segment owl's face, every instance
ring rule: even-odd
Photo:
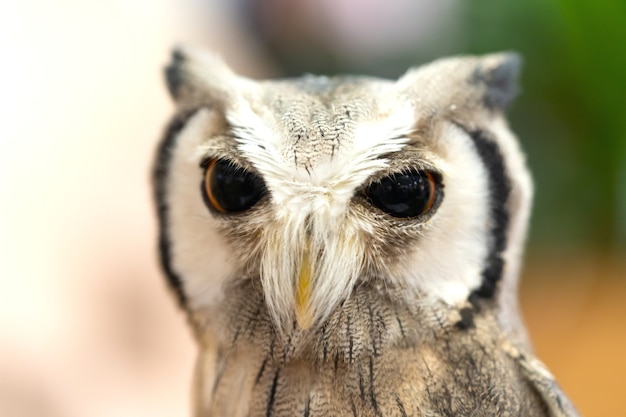
[[[396,81],[365,78],[332,78],[308,76],[299,79],[257,82],[236,75],[213,56],[179,50],[167,72],[170,89],[180,109],[161,147],[156,172],[163,262],[171,280],[190,310],[218,305],[227,286],[245,279],[256,283],[278,328],[287,328],[296,323],[303,330],[320,324],[360,285],[372,285],[382,291],[389,288],[402,289],[408,302],[461,304],[470,297],[499,298],[507,286],[514,287],[518,259],[524,237],[531,190],[530,180],[521,153],[502,116],[502,111],[515,94],[518,59],[513,55],[455,58],[439,61],[411,71]]]

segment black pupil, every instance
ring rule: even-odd
[[[365,191],[367,196],[373,204],[390,215],[400,218],[416,217],[423,213],[429,204],[431,197],[432,190],[430,181],[426,173],[418,171],[413,172],[390,175],[370,185]]]
[[[223,210],[229,212],[236,212],[246,210],[253,206],[261,197],[265,188],[261,179],[255,175],[226,161],[220,160],[213,166],[209,184],[213,197]]]

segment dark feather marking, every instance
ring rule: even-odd
[[[328,322],[325,322],[322,327],[322,332],[321,337],[322,345],[323,361],[326,362],[328,351]]]
[[[402,321],[397,311],[396,310],[395,314],[398,325],[403,339],[406,340],[406,335],[404,329],[404,325],[403,327]]]
[[[183,129],[189,119],[196,113],[198,109],[194,109],[177,115],[171,120],[159,145],[153,170],[154,197],[156,201],[157,213],[159,228],[159,232],[158,251],[159,249],[161,267],[165,274],[169,285],[174,292],[178,300],[180,306],[185,306],[187,301],[183,289],[182,282],[177,272],[172,268],[171,261],[171,244],[169,236],[169,229],[168,216],[169,208],[166,202],[167,186],[166,182],[169,176],[170,164],[172,156],[172,151],[175,145],[178,135]]]
[[[466,358],[471,367],[466,366],[467,373],[468,377],[468,379],[471,379],[472,372],[474,372],[478,370],[477,364],[474,358],[474,355],[470,352],[466,353]]]
[[[407,414],[403,404],[400,399],[398,395],[396,394],[395,396],[395,400],[399,410],[402,417],[407,417]]]
[[[447,351],[450,352],[451,350],[449,333],[447,323],[444,322],[442,318],[437,314],[435,314],[434,317],[435,321],[439,326],[443,334],[443,342]],[[433,333],[436,334],[436,329],[433,329]],[[438,339],[437,335],[434,339]]]
[[[236,327],[236,331],[235,331],[231,342],[231,346],[233,347],[235,346],[241,331],[241,328],[244,327],[240,324]]]
[[[486,90],[483,99],[483,103],[489,110],[506,109],[509,105],[518,94],[519,90],[518,82],[521,64],[521,57],[514,53],[508,53],[504,59],[494,68],[485,68],[479,65],[470,76],[468,80],[469,84],[485,84]]]
[[[283,362],[286,362],[287,358],[287,356],[291,347],[291,342],[293,337],[293,333],[291,333],[288,337],[286,341],[283,346]]]
[[[256,326],[259,321],[259,315],[261,311],[263,305],[263,301],[260,301],[258,306],[255,312],[252,316],[250,316],[246,326],[248,329],[249,335],[251,336],[253,335],[256,328]]]
[[[426,373],[428,377],[426,380],[432,381],[434,380],[432,371],[430,367],[425,359],[422,359],[422,362],[426,371]],[[424,388],[430,403],[435,404],[435,399],[431,391],[430,386],[431,384],[427,383]]]
[[[479,296],[474,292],[471,292],[468,298],[468,301],[471,305],[475,312],[476,313],[480,313],[481,311],[481,300]]]
[[[372,309],[371,304],[367,303],[367,307],[369,316],[370,323],[370,327],[369,331],[372,345],[372,350],[374,355],[377,356],[378,354],[377,344],[376,337],[376,331],[375,327],[373,310]]]
[[[365,402],[365,395],[366,397],[365,390],[363,376],[361,370],[359,370],[359,392],[360,398],[363,403]]]
[[[259,320],[258,318],[262,308],[262,302],[259,302],[257,308],[253,314],[249,316],[245,326],[247,330],[250,337],[253,336],[256,326]],[[238,326],[232,340],[232,346],[236,346],[235,345],[244,326],[242,323],[240,326]]]
[[[383,331],[387,329],[385,319],[379,310],[376,314],[377,320],[380,325]]]
[[[187,59],[179,49],[175,49],[172,53],[170,64],[164,69],[166,82],[170,95],[175,99],[177,99],[179,95],[179,91],[185,82],[185,73],[182,67]]]
[[[559,409],[559,410],[564,411],[563,400],[562,396],[557,392],[556,397],[557,405]]]
[[[355,404],[353,399],[351,397],[350,403],[351,401],[351,408],[353,416],[354,417],[358,417],[358,416]]]
[[[311,400],[310,395],[309,395],[305,404],[304,415],[304,417],[309,417],[310,415],[310,402]]]
[[[491,229],[492,241],[490,252],[485,262],[485,267],[482,272],[483,280],[481,286],[473,292],[480,298],[492,298],[495,293],[504,268],[504,263],[502,256],[507,244],[507,233],[510,217],[507,206],[511,189],[511,183],[507,171],[504,159],[498,145],[488,132],[481,130],[472,130],[459,125],[469,136],[472,140],[480,158],[488,173],[490,197],[490,217],[492,221]]]
[[[272,331],[270,343],[269,352],[268,356],[271,357],[273,357],[274,353],[276,338],[276,334],[273,332]]]
[[[455,323],[455,327],[460,330],[467,330],[475,327],[474,318],[474,313],[473,309],[469,307],[466,307],[459,310],[459,314],[461,315],[461,319]]]
[[[369,361],[369,382],[370,386],[369,393],[371,403],[376,415],[382,417],[381,411],[378,406],[377,397],[376,399],[374,380],[373,358],[374,357],[370,356]]]
[[[441,396],[445,401],[447,405],[446,414],[447,415],[451,415],[450,411],[452,408],[452,399],[453,397],[449,389],[448,385],[444,384],[442,386],[445,395]]]
[[[259,382],[264,372],[268,360],[267,356],[262,363],[262,364],[256,376],[254,385],[257,385]]]
[[[348,336],[349,350],[349,362],[352,363],[353,361],[353,347],[354,343],[353,336],[351,329],[351,322],[350,315],[348,315],[347,318],[347,323],[346,328]]]
[[[269,396],[266,409],[266,417],[271,417],[277,389],[279,376],[280,372],[280,367],[276,372],[274,377],[269,395]]]
[[[212,389],[212,396],[214,396],[217,390],[223,376],[225,369],[225,368],[223,365],[220,370],[218,372],[215,378],[214,383]]]

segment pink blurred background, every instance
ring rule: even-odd
[[[98,417],[113,416],[190,416],[189,394],[195,348],[186,324],[157,267],[155,244],[156,231],[149,184],[153,149],[173,108],[163,85],[161,70],[174,43],[191,41],[220,51],[237,71],[255,77],[273,75],[272,64],[226,2],[120,0],[107,2],[66,0],[53,3],[37,0],[0,4],[2,123],[0,148],[0,416]],[[622,382],[616,376],[626,374],[625,284],[626,266],[612,259],[605,262],[581,254],[556,256],[534,256],[526,270],[522,296],[524,309],[537,350],[584,413],[589,416],[626,415]],[[360,50],[351,33],[338,34],[360,60]],[[592,278],[600,273],[609,278],[599,282]]]
[[[173,109],[163,85],[162,71],[172,46],[179,41],[197,42],[223,51],[227,59],[240,67],[252,68],[249,75],[263,73],[263,58],[256,56],[253,45],[222,10],[195,2],[100,1],[4,2],[0,7],[2,110],[2,137],[0,141],[0,373],[0,416],[189,416],[189,384],[195,350],[183,316],[170,295],[156,263],[155,226],[149,186],[153,149]]]

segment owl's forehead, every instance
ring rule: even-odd
[[[384,142],[412,129],[415,123],[415,108],[406,101],[400,106],[394,98],[397,94],[393,89],[393,83],[386,80],[362,77],[328,77],[308,75],[295,80],[266,82],[260,84],[262,93],[252,110],[258,121],[274,134],[276,148],[285,160],[293,162],[302,167],[313,167],[318,163],[332,158],[337,154],[353,152],[355,148],[375,147],[377,142]],[[256,123],[250,120],[251,126]]]
[[[383,118],[390,112],[389,100],[392,90],[393,83],[380,79],[360,77],[330,77],[309,75],[293,80],[270,82],[261,84],[263,93],[262,101],[274,114],[278,115],[277,122],[283,127],[292,131],[307,126],[318,130],[329,136],[334,136],[338,130],[349,130],[354,127],[355,123]]]

